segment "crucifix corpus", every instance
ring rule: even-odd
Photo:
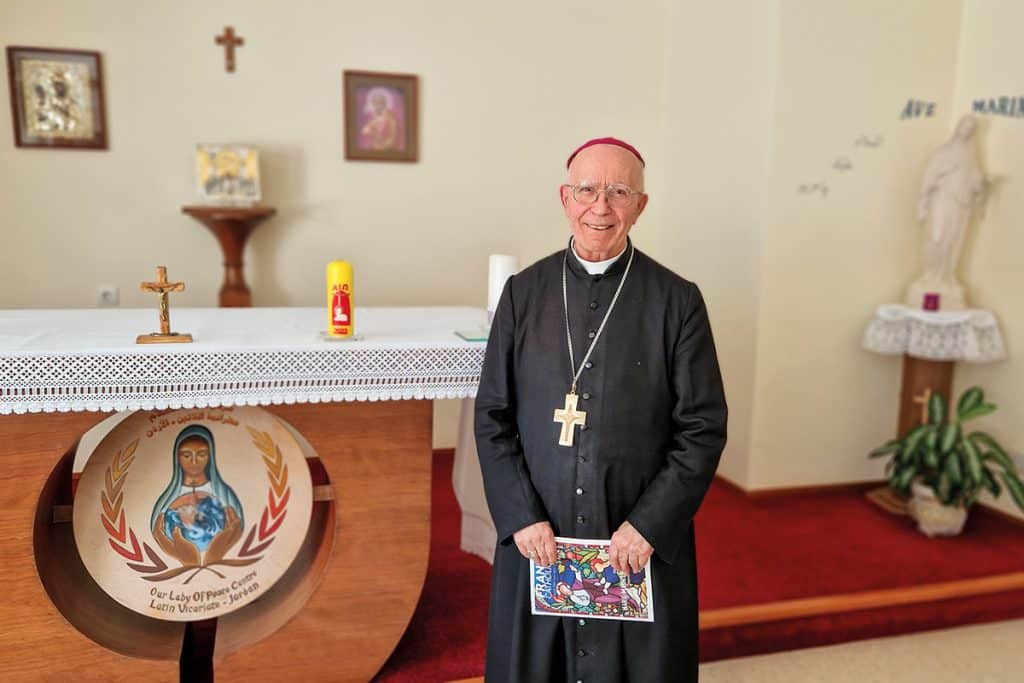
[[[566,394],[565,409],[555,409],[554,414],[554,422],[560,422],[562,426],[559,439],[559,445],[566,446],[572,446],[574,437],[574,428],[577,424],[582,427],[586,424],[586,412],[577,410],[578,395],[574,393]]]
[[[157,266],[157,282],[140,282],[141,291],[159,294],[159,308],[160,332],[138,335],[136,341],[139,344],[164,343],[190,343],[194,340],[190,334],[171,332],[168,296],[169,292],[177,292],[184,291],[186,285],[182,282],[168,282],[167,277],[167,270],[165,266]]]
[[[228,26],[224,28],[224,34],[215,37],[215,43],[225,48],[225,70],[230,73],[235,71],[235,48],[244,45],[244,38],[235,35],[233,27]]]

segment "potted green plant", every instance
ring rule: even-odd
[[[981,431],[966,432],[963,423],[993,412],[997,406],[985,402],[982,388],[972,387],[964,391],[957,403],[955,416],[947,408],[946,400],[940,393],[932,393],[928,403],[928,421],[912,428],[901,438],[889,441],[869,454],[871,458],[891,456],[885,468],[890,488],[903,495],[912,495],[908,507],[920,530],[927,535],[957,535],[962,529],[968,511],[985,489],[998,498],[1005,487],[1020,510],[1024,510],[1024,485],[1013,461],[1002,446],[990,435]]]

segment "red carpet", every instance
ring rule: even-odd
[[[920,535],[908,519],[891,516],[865,500],[859,491],[840,491],[754,500],[716,481],[696,520],[699,567],[699,588],[702,611],[819,596],[904,587],[1024,571],[1024,529],[981,509],[973,510],[962,538],[933,540]],[[431,554],[424,592],[406,634],[375,681],[391,683],[433,683],[483,675],[490,565],[458,550],[460,513],[451,488],[452,455],[437,455],[434,462]],[[704,661],[966,624],[1024,617],[1024,589],[960,599],[701,630],[701,654]],[[447,608],[453,596],[460,608]]]
[[[459,549],[461,515],[452,487],[452,453],[436,454],[433,463],[432,492],[431,545],[427,575],[423,592],[408,629],[391,657],[374,680],[380,683],[438,683],[483,675],[484,667],[488,600],[491,574],[490,564]],[[450,609],[453,602],[459,605],[458,609]]]
[[[961,538],[929,539],[918,532],[909,518],[891,515],[865,499],[862,492],[847,490],[751,500],[744,493],[715,481],[696,519],[701,609],[709,609],[798,598],[955,580],[1024,570],[1024,529],[979,508],[973,509]]]
[[[1024,529],[982,508],[973,509],[962,536],[954,539],[929,539],[917,532],[909,518],[890,515],[866,500],[860,491],[846,490],[752,500],[736,489],[716,481],[696,518],[701,611],[803,598],[907,587],[1024,571]],[[701,657],[705,661],[974,623],[1024,617],[1024,591],[1011,591],[988,595],[715,629],[701,631]]]

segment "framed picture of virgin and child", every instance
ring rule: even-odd
[[[350,160],[365,160],[414,162],[418,160],[419,133],[418,128],[418,77],[414,75],[363,71],[343,71],[345,142],[345,159]]]
[[[100,53],[92,51],[11,46],[6,49],[15,144],[19,147],[108,149]]]

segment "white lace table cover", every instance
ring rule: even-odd
[[[906,354],[917,358],[940,361],[992,362],[1005,359],[1005,351],[997,320],[990,311],[978,309],[954,311],[927,311],[896,304],[879,306],[864,335],[863,347],[868,350],[885,354]]]
[[[354,314],[359,341],[326,341],[319,334],[326,329],[326,311],[321,308],[171,309],[172,329],[193,334],[193,344],[135,345],[135,336],[159,327],[156,310],[0,310],[0,414],[35,412],[100,411],[282,404],[309,402],[458,398],[475,397],[485,344],[461,340],[453,331],[478,328],[487,321],[484,309],[446,308],[358,308]]]

